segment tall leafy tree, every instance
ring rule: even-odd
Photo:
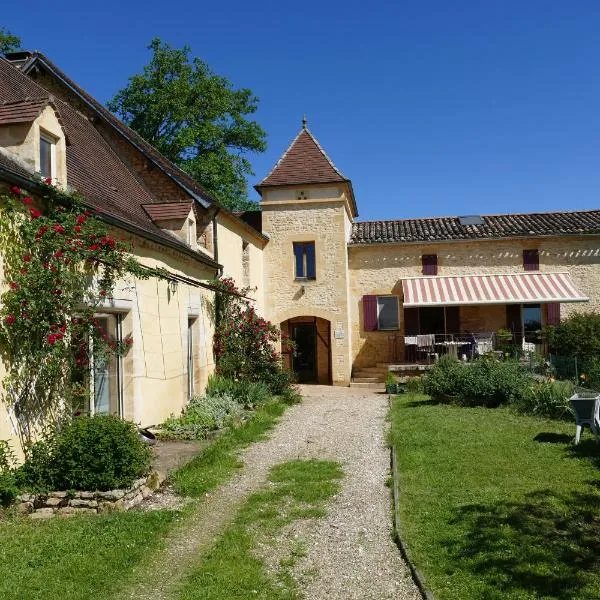
[[[227,79],[216,74],[200,58],[190,58],[190,47],[176,49],[155,37],[149,47],[153,56],[141,73],[130,77],[127,86],[119,91],[108,104],[109,108],[164,155],[187,172],[208,190],[214,193],[224,206],[233,210],[243,210],[257,206],[248,200],[246,175],[253,174],[247,155],[251,152],[263,152],[266,148],[266,133],[257,122],[247,117],[257,111],[258,99],[249,89],[235,89]]]
[[[13,34],[7,29],[4,27],[0,26],[0,54],[2,54],[18,50],[21,45],[21,41],[19,37]]]

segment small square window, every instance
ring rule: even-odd
[[[315,248],[315,242],[294,242],[293,247],[295,259],[295,279],[308,279],[312,280],[316,279]]]
[[[39,170],[43,178],[54,178],[55,141],[48,136],[41,133],[39,142],[40,156],[39,155],[40,166]]]
[[[399,330],[399,305],[397,296],[377,296],[377,321],[379,330]]]

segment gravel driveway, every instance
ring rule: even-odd
[[[320,386],[302,386],[304,401],[287,414],[283,423],[279,425],[272,438],[280,447],[281,456],[335,460],[341,463],[345,473],[341,492],[327,505],[327,515],[321,520],[294,523],[292,534],[305,543],[307,555],[297,565],[296,571],[314,572],[313,576],[303,581],[302,590],[308,600],[363,600],[404,599],[417,600],[421,597],[391,537],[391,506],[390,493],[385,483],[390,474],[390,454],[385,442],[387,404],[387,396],[366,390]]]
[[[320,519],[296,522],[285,534],[303,542],[306,553],[292,569],[307,600],[417,600],[421,597],[391,537],[391,495],[385,483],[390,474],[390,456],[385,441],[387,396],[366,390],[323,386],[301,386],[303,402],[288,409],[280,422],[266,440],[254,444],[240,454],[245,467],[226,484],[207,496],[192,519],[171,535],[164,552],[159,554],[134,586],[126,591],[121,598],[165,600],[171,597],[179,582],[233,519],[237,510],[249,495],[266,484],[268,471],[273,465],[296,458],[312,458],[338,461],[345,472],[341,490],[326,507],[327,515]]]

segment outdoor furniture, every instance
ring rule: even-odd
[[[576,426],[575,445],[579,444],[582,428],[587,424],[591,431],[600,442],[600,395],[596,392],[578,392],[570,398],[570,402],[575,414]]]

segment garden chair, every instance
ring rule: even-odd
[[[585,425],[589,426],[592,433],[596,436],[597,442],[600,442],[600,394],[593,392],[579,392],[570,397],[570,402],[575,414],[576,426],[575,445],[579,444],[582,430]]]

